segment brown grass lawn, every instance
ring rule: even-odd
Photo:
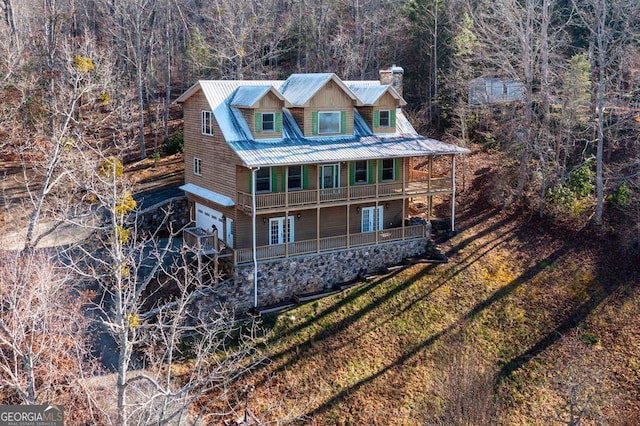
[[[450,257],[449,264],[417,265],[363,283],[335,295],[297,307],[265,320],[271,337],[266,351],[270,361],[249,379],[256,389],[249,397],[249,409],[261,420],[286,419],[312,425],[517,424],[566,424],[570,417],[569,396],[574,395],[573,413],[583,413],[583,424],[640,424],[640,294],[638,290],[638,259],[617,252],[615,243],[589,226],[571,230],[521,215],[496,212],[483,203],[482,185],[492,170],[486,169],[472,176],[472,188],[462,194],[458,233],[440,246]]]

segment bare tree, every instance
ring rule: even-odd
[[[459,336],[454,336],[448,348],[448,354],[449,364],[445,371],[445,376],[442,381],[438,382],[436,389],[437,396],[443,399],[443,412],[433,418],[428,419],[424,424],[433,425],[492,425],[498,423],[498,404],[494,391],[494,386],[496,382],[496,375],[481,358],[479,353],[466,341]]]
[[[609,90],[608,83],[610,76],[616,72],[616,68],[624,51],[622,47],[628,43],[637,43],[637,36],[640,31],[638,27],[638,20],[640,16],[640,5],[634,1],[611,2],[607,0],[595,0],[579,3],[572,0],[574,8],[584,25],[590,33],[590,45],[593,53],[591,57],[592,71],[595,77],[593,82],[593,96],[595,100],[596,130],[596,206],[594,218],[594,223],[601,225],[604,205],[604,163],[605,123],[605,98]]]
[[[96,373],[95,363],[90,358],[88,341],[84,338],[88,333],[89,322],[82,311],[82,305],[88,302],[87,296],[74,290],[69,274],[55,265],[55,261],[45,253],[39,252],[21,256],[18,252],[1,251],[0,256],[0,335],[0,388],[4,404],[33,404],[56,403],[65,404],[68,410],[84,413],[84,421],[94,422],[101,417],[90,397],[82,386],[82,379]]]
[[[211,285],[217,281],[216,270],[196,256],[193,264],[188,252],[177,254],[172,237],[163,241],[155,229],[143,230],[138,225],[132,186],[122,174],[122,164],[114,157],[103,157],[99,152],[84,149],[85,163],[95,172],[82,175],[83,184],[87,191],[86,197],[104,217],[93,238],[70,253],[67,259],[68,267],[99,288],[99,298],[95,307],[101,332],[108,334],[114,342],[109,350],[116,372],[114,399],[104,401],[113,408],[109,414],[113,423],[120,425],[144,423],[190,422],[200,414],[194,409],[196,403],[204,410],[211,408],[217,410],[228,403],[229,394],[245,374],[262,359],[256,352],[257,333],[254,322],[236,322],[235,313],[214,305],[206,309],[198,309],[196,302],[212,290]]]

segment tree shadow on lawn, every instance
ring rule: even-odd
[[[401,367],[417,355],[443,337],[451,333],[457,328],[462,327],[483,311],[510,294],[523,284],[532,279],[546,268],[568,253],[571,249],[569,245],[564,245],[523,273],[518,277],[496,291],[489,297],[479,303],[472,309],[444,329],[409,349],[395,360],[371,375],[342,390],[306,415],[312,417],[326,412],[336,404],[341,402],[349,395],[357,391],[364,386],[372,382],[392,369]],[[330,335],[334,328],[320,334]],[[407,285],[397,286],[404,289]],[[425,268],[425,273],[432,268]],[[416,280],[408,280],[412,283]],[[362,316],[358,313],[358,317]]]
[[[541,339],[524,351],[507,362],[501,369],[498,376],[500,380],[506,380],[531,360],[546,350],[574,328],[580,326],[596,308],[607,301],[613,294],[621,294],[622,298],[630,296],[628,292],[624,294],[621,290],[637,286],[637,278],[640,274],[640,265],[636,264],[633,259],[625,257],[624,253],[620,253],[620,249],[614,241],[598,243],[597,263],[597,271],[590,284],[585,288],[587,296],[585,301],[577,305],[574,309],[564,316],[564,319]],[[574,249],[582,243],[578,241],[573,243]],[[582,244],[593,244],[592,240]]]
[[[424,277],[435,271],[438,265],[432,264],[423,268],[416,274],[402,283],[395,286],[360,309],[336,324],[327,328],[292,347],[286,348],[269,356],[270,361],[276,361],[289,354],[293,347],[297,351],[311,356],[314,352],[310,351],[316,344],[348,328],[381,305],[386,303],[402,293]],[[508,240],[514,234],[515,228],[510,228],[494,238],[475,248],[473,252],[463,259],[457,262],[459,265],[454,266],[451,273],[440,274],[436,282],[429,291],[416,298],[410,299],[401,310],[389,314],[396,315],[409,309],[413,304],[426,299],[435,291],[475,263],[484,255]],[[319,321],[353,302],[358,298],[364,295],[384,281],[391,279],[401,271],[395,271],[360,287],[341,300],[335,303],[303,322],[278,335],[271,343],[274,344],[315,324]],[[471,237],[464,239],[449,250],[449,253],[456,253],[462,248],[467,246],[474,241],[503,227],[512,220],[509,216],[504,218]],[[296,359],[292,359],[274,371],[276,373],[286,370]],[[266,324],[267,328],[275,323],[277,316],[273,316],[273,322]],[[374,328],[376,324],[372,324],[369,329]]]

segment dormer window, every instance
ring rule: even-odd
[[[322,111],[318,113],[318,134],[336,134],[341,133],[341,111]]]
[[[259,112],[255,114],[255,129],[256,133],[260,133],[264,132],[268,133],[273,132],[280,132],[282,120],[281,113],[277,112]]]
[[[379,113],[379,127],[390,127],[390,111],[388,110],[381,110]]]
[[[213,124],[214,120],[213,111],[202,111],[202,134],[207,135],[213,135],[214,133],[214,126]]]
[[[396,124],[395,123],[395,110],[374,110],[374,123],[373,121],[374,128],[394,128]]]
[[[271,132],[275,131],[275,114],[271,112],[267,112],[269,113],[262,113],[261,116],[261,121],[262,131],[267,132]]]

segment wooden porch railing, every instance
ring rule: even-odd
[[[183,234],[183,246],[203,254],[213,254],[219,252],[219,242],[216,230],[214,233],[209,233],[200,228],[193,227],[184,229]]]
[[[285,192],[256,194],[256,210],[260,210],[297,207],[301,206],[310,207],[348,201],[355,201],[367,199],[380,199],[403,196],[433,195],[452,192],[451,177],[437,177],[430,180],[415,180],[404,184],[398,181],[375,184],[359,185],[327,189],[300,190]],[[237,195],[237,205],[249,213],[252,209],[252,201],[250,193],[240,191]]]
[[[344,235],[330,237],[310,240],[298,241],[286,244],[281,244],[264,246],[260,246],[256,248],[257,260],[265,260],[297,256],[306,254],[326,252],[361,246],[372,245],[378,242],[388,242],[421,238],[425,236],[425,229],[424,225],[414,225],[405,227],[388,229],[373,232]],[[235,263],[239,264],[253,262],[253,254],[251,248],[234,249],[234,255]]]

